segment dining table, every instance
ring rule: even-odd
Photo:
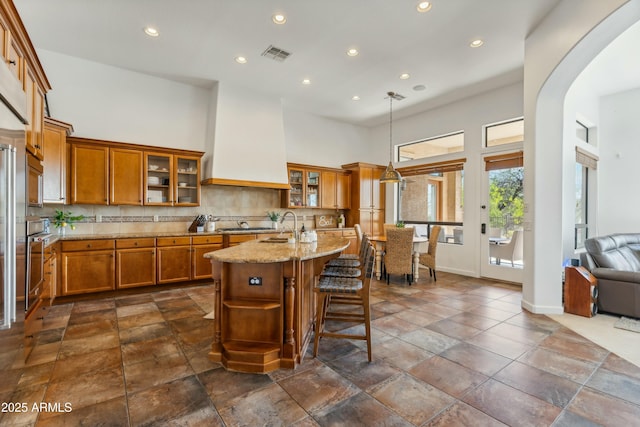
[[[419,277],[419,254],[428,252],[428,244],[429,238],[426,236],[413,236],[413,251],[412,255],[413,259],[414,267],[413,281],[416,282]],[[387,235],[370,236],[369,240],[375,244],[375,270],[376,278],[380,281],[382,274],[382,257],[385,250]]]

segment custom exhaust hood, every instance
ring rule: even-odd
[[[203,185],[225,185],[285,189],[289,189],[286,161],[286,153],[282,106],[279,98],[261,95],[243,88],[217,83],[212,92],[208,122],[206,155],[203,166],[204,176]]]

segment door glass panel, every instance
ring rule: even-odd
[[[523,241],[522,224],[524,211],[523,190],[523,167],[515,167],[488,171],[489,185],[489,223],[488,227],[489,257],[489,264],[515,268],[523,268]]]
[[[289,172],[289,181],[290,185],[289,200],[289,206],[303,206],[303,172],[300,170],[295,170],[291,169]]]
[[[320,172],[313,172],[309,171],[307,174],[307,183],[306,194],[307,200],[306,207],[319,207],[319,196]]]

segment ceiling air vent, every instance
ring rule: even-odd
[[[272,45],[268,45],[270,46],[260,55],[271,59],[275,61],[282,62],[288,58],[291,54],[291,53],[279,48]]]

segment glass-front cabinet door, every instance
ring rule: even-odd
[[[321,173],[317,171],[306,171],[306,186],[305,190],[306,196],[306,200],[305,207],[320,207],[320,179]]]
[[[289,182],[290,186],[288,206],[291,207],[303,207],[305,200],[303,191],[304,189],[304,183],[303,179],[304,175],[304,171],[300,169],[289,169]]]
[[[144,161],[144,168],[145,172],[144,179],[144,205],[172,205],[173,201],[173,155],[161,153],[145,152]]]
[[[200,171],[200,159],[197,157],[183,156],[175,155],[174,159],[176,167],[176,171],[174,181],[176,183],[175,190],[176,197],[175,199],[176,205],[185,206],[198,206],[200,201],[200,185],[199,181]]]

